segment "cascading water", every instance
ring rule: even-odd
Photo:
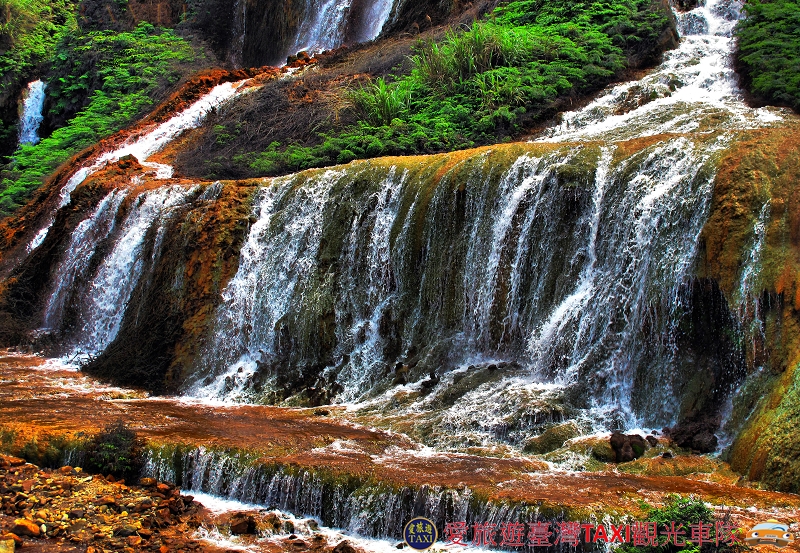
[[[28,84],[27,90],[25,92],[19,124],[19,145],[34,145],[38,143],[40,139],[38,133],[39,128],[43,120],[43,110],[45,99],[46,84],[39,79]]]
[[[615,87],[581,111],[565,114],[562,124],[534,143],[491,148],[448,158],[374,160],[267,180],[255,195],[254,209],[236,270],[212,316],[211,331],[183,371],[183,391],[192,396],[239,401],[363,402],[363,406],[393,404],[398,414],[436,413],[433,421],[458,439],[484,444],[497,439],[516,443],[554,423],[574,417],[587,430],[673,423],[678,413],[689,360],[674,341],[686,310],[685,293],[697,256],[699,237],[708,215],[718,153],[729,145],[729,129],[769,125],[780,118],[779,110],[753,110],[742,104],[730,68],[730,30],[738,11],[717,2],[680,16],[684,33],[705,29],[720,34],[688,36],[664,64],[640,81]],[[177,205],[216,201],[225,184],[210,186],[199,199],[182,187],[156,188],[131,199],[121,192],[107,196],[74,231],[43,313],[43,327],[69,335],[74,353],[100,354],[116,337],[134,288],[158,255],[166,219]],[[237,93],[240,84],[217,87],[200,102],[147,135],[95,159],[73,174],[62,194],[64,206],[72,190],[103,163],[132,152],[143,160],[182,130],[196,124],[214,104]],[[396,406],[395,391],[413,399]],[[757,266],[759,240],[748,263]]]
[[[71,237],[70,242],[63,259],[56,271],[57,277],[54,291],[50,295],[44,311],[43,328],[48,329],[58,329],[64,316],[63,311],[68,298],[77,282],[85,280],[91,259],[99,242],[106,238],[113,230],[116,224],[116,217],[121,203],[127,195],[126,191],[115,191],[109,193],[100,203],[92,214],[77,226]]]
[[[391,11],[393,0],[371,0],[363,4],[363,12],[355,12],[362,7],[360,3],[349,0],[307,0],[305,13],[310,15],[302,23],[290,52],[294,53],[300,51],[317,52],[341,46],[347,39],[351,42],[361,42],[373,39],[379,34]]]
[[[734,72],[732,59],[735,43],[733,32],[743,3],[739,0],[710,0],[689,12],[676,14],[681,41],[678,49],[666,53],[664,63],[640,80],[624,83],[614,87],[581,110],[562,114],[561,124],[546,131],[540,140],[551,141],[589,140],[593,138],[618,140],[669,133],[757,128],[782,120],[777,109],[752,109],[746,106]]]
[[[163,226],[172,208],[185,203],[194,190],[179,186],[173,186],[144,192],[134,199],[132,209],[123,222],[109,254],[105,256],[93,277],[83,297],[78,316],[79,326],[72,355],[95,355],[103,350],[116,337],[130,296],[149,263],[144,256],[147,236],[155,225]],[[78,263],[74,256],[81,252],[68,252],[68,256],[60,268],[67,270]],[[152,248],[151,261],[160,255],[159,234],[157,230]]]
[[[262,464],[255,460],[201,447],[184,451],[150,450],[143,473],[158,480],[174,482],[186,489],[293,513],[299,516],[312,517],[331,527],[342,529],[363,537],[401,537],[404,527],[412,516],[426,516],[442,528],[446,521],[487,522],[501,523],[510,520],[530,521],[543,519],[536,506],[495,504],[478,498],[468,489],[449,489],[432,486],[391,488],[387,486],[368,485],[359,487],[352,481],[329,478],[308,471],[288,469]],[[533,546],[519,549],[526,553],[533,551]]]
[[[522,375],[481,383],[441,415],[449,428],[501,428],[533,402],[560,395],[557,389],[577,391],[590,427],[601,428],[672,423],[678,408],[662,398],[680,384],[670,374],[680,354],[670,339],[684,307],[680,293],[694,266],[698,239],[708,213],[716,153],[728,145],[724,130],[764,126],[781,119],[778,111],[744,106],[731,67],[732,31],[739,13],[738,4],[719,0],[678,16],[683,39],[679,49],[667,54],[664,64],[640,81],[618,85],[578,112],[564,114],[562,124],[546,133],[538,142],[561,143],[540,155],[524,154],[504,169],[473,160],[473,168],[457,192],[440,183],[432,192],[426,177],[398,166],[379,171],[374,167],[279,180],[264,192],[237,274],[225,291],[212,342],[201,362],[202,374],[187,391],[193,395],[241,400],[259,396],[265,377],[268,388],[281,385],[281,370],[318,373],[307,384],[334,387],[339,401],[351,401],[381,392],[397,361],[432,372],[431,383],[450,371],[496,362],[523,367]],[[698,132],[702,134],[664,139],[630,157],[619,156],[612,141],[668,133]],[[411,409],[441,408],[441,394],[436,390]],[[359,170],[369,174],[370,188],[356,191],[347,183],[360,179]],[[342,229],[335,246],[324,232],[329,226]],[[325,357],[312,342],[311,335],[335,352]],[[347,220],[334,206],[353,205]],[[599,139],[610,146],[573,145]],[[328,258],[341,260],[332,271]]]
[[[643,350],[650,336],[642,330],[656,305],[670,306],[692,266],[698,235],[706,218],[713,174],[709,161],[724,141],[711,141],[699,145],[680,136],[647,149],[636,156],[614,161],[614,149],[591,146],[549,148],[545,155],[522,154],[497,178],[490,177],[499,164],[478,154],[461,193],[440,183],[428,198],[429,176],[391,166],[381,169],[364,163],[349,170],[280,179],[264,190],[257,211],[258,218],[243,249],[238,272],[226,289],[212,341],[203,361],[208,377],[188,390],[192,395],[238,399],[253,397],[253,378],[261,369],[282,371],[296,363],[324,364],[323,381],[342,387],[338,399],[355,400],[371,390],[398,358],[419,357],[418,362],[439,373],[482,360],[499,359],[521,364],[538,380],[566,387],[585,381],[597,383],[597,391],[586,392],[599,412],[609,408],[629,425],[638,419],[631,401],[631,383],[638,370],[657,371]],[[463,404],[488,392],[484,386],[470,393],[452,412],[473,417],[487,409],[465,410]],[[314,355],[329,334],[335,351],[328,362]],[[512,409],[516,399],[496,387],[497,407]],[[668,333],[669,313],[649,323]],[[332,313],[330,334],[317,326]],[[584,166],[575,179],[569,172]],[[671,414],[650,412],[652,418]]]
[[[59,209],[69,204],[71,193],[89,176],[107,164],[115,162],[127,155],[132,155],[138,159],[141,164],[154,170],[156,178],[167,179],[172,177],[173,170],[170,166],[146,161],[150,156],[161,150],[184,131],[200,126],[207,114],[235,96],[247,90],[245,86],[246,81],[220,84],[189,107],[147,133],[133,138],[115,150],[102,153],[91,160],[88,164],[74,172],[60,191]],[[34,237],[27,247],[29,252],[35,249],[43,243],[54,220],[54,213],[48,222]]]

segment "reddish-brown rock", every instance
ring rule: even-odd
[[[11,527],[11,532],[19,536],[24,536],[37,537],[41,535],[40,527],[32,521],[25,519],[16,519],[12,528]]]

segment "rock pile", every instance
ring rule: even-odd
[[[0,552],[13,551],[29,541],[35,542],[46,541],[66,550],[70,546],[77,546],[87,553],[154,551],[165,553],[182,550],[200,550],[201,542],[191,539],[193,532],[200,524],[197,505],[191,496],[184,496],[171,484],[143,479],[140,486],[128,486],[122,481],[84,474],[81,469],[66,466],[56,470],[41,469],[18,458],[0,455]]]

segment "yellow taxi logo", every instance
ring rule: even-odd
[[[794,535],[788,531],[788,525],[783,524],[774,519],[770,519],[765,522],[760,523],[754,526],[748,531],[744,541],[751,545],[771,545],[779,547],[784,547],[795,541]]]

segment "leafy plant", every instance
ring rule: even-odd
[[[375,125],[389,125],[394,119],[406,116],[410,107],[411,95],[411,83],[405,82],[389,84],[381,77],[352,93],[352,101],[361,111],[364,117]]]
[[[144,464],[144,443],[133,430],[126,426],[124,422],[120,420],[109,425],[102,431],[90,439],[86,446],[84,467],[87,471],[104,475],[111,474],[116,477],[131,481],[138,477]]]
[[[729,547],[725,545],[716,546],[714,540],[714,530],[710,528],[707,538],[710,541],[702,546],[689,541],[691,537],[690,529],[693,525],[702,524],[708,526],[714,526],[713,512],[700,499],[693,497],[684,497],[674,494],[667,498],[665,505],[661,507],[646,507],[645,521],[656,523],[660,534],[665,527],[672,528],[673,522],[676,530],[680,527],[686,534],[681,536],[681,540],[687,543],[683,546],[677,546],[673,543],[668,542],[665,537],[660,535],[659,546],[636,546],[629,544],[624,544],[616,550],[620,553],[674,553],[679,551],[687,553],[698,553],[702,551],[730,551]]]

